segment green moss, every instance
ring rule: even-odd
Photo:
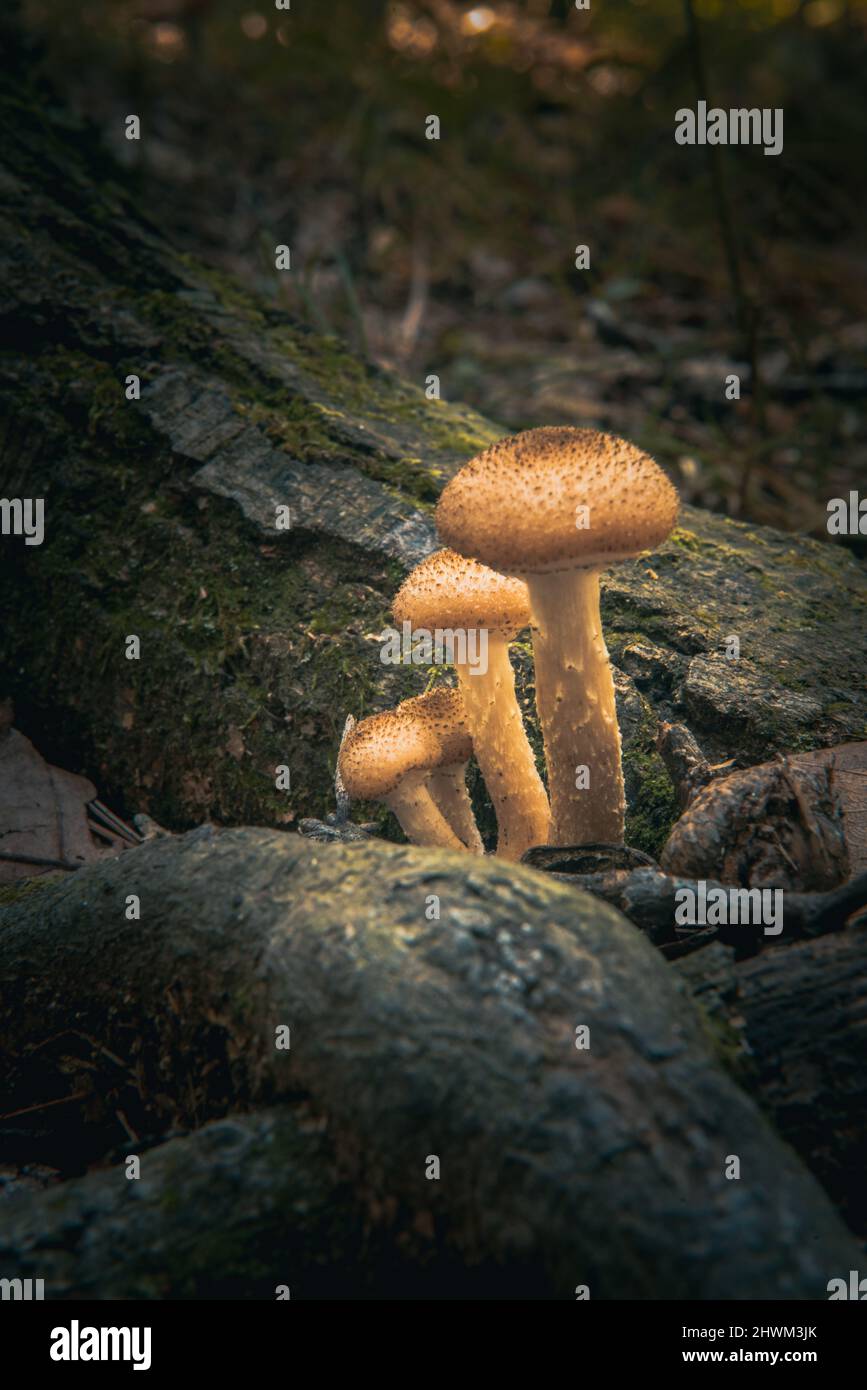
[[[177,261],[187,268],[191,279],[197,284],[206,286],[221,307],[231,312],[234,317],[256,327],[264,326],[265,320],[261,303],[245,290],[242,283],[211,265],[198,260],[185,253],[177,253]]]
[[[427,468],[421,459],[408,456],[399,460],[388,458],[369,459],[365,463],[363,470],[367,475],[385,484],[390,494],[404,499],[410,497],[420,510],[433,510],[442,488],[442,476],[439,470]]]
[[[624,747],[624,774],[632,776],[638,789],[626,817],[625,839],[627,844],[657,858],[680,812],[673,786],[663,763],[649,738],[644,737]]]
[[[18,880],[12,883],[0,884],[0,908],[10,905],[41,890],[56,879],[54,874]]]
[[[390,465],[399,465],[413,488],[413,474],[421,462],[419,445],[425,450],[424,470],[441,487],[447,473],[436,456],[452,464],[467,460],[500,437],[505,432],[468,408],[441,401],[428,400],[423,390],[389,372],[367,365],[351,353],[343,341],[333,336],[302,334],[289,327],[275,330],[272,337],[298,369],[307,387],[319,387],[318,409],[338,424],[345,422],[370,425],[374,445],[378,432],[406,445],[404,454],[389,459]],[[365,469],[368,465],[364,457],[358,457],[355,462]],[[310,394],[316,402],[316,391]]]
[[[685,550],[691,553],[697,553],[702,550],[703,544],[701,540],[694,532],[679,526],[671,535],[666,542],[666,550],[670,549]]]
[[[180,1196],[176,1188],[172,1187],[164,1187],[160,1195],[160,1199],[159,1204],[162,1211],[168,1216],[173,1216],[179,1211],[181,1204]]]
[[[65,518],[29,565],[33,582],[24,588],[34,612],[21,614],[15,663],[27,676],[10,691],[48,754],[54,727],[63,726],[62,759],[88,767],[103,796],[128,813],[145,809],[175,829],[204,819],[290,824],[286,816],[321,815],[331,808],[333,761],[344,716],[370,703],[389,703],[389,687],[398,685],[362,633],[381,629],[399,574],[393,565],[362,561],[352,547],[320,542],[258,548],[236,506],[212,497],[202,510],[181,493],[156,487],[168,463],[131,403],[115,404],[116,380],[106,366],[69,353],[45,359],[57,393],[67,405],[77,392],[92,417],[87,454],[73,460],[53,501]],[[126,421],[137,416],[147,446],[132,459],[125,435]],[[39,711],[32,708],[32,690],[51,690],[56,703],[39,732]],[[274,787],[275,768],[285,762],[293,772],[291,795]],[[130,633],[142,639],[141,662],[127,662],[123,651]],[[46,593],[51,593],[53,622],[46,628],[41,616]],[[41,413],[50,430],[52,391]]]
[[[699,999],[693,996],[693,1001],[702,1031],[709,1049],[724,1068],[743,1088],[754,1093],[758,1091],[755,1065],[745,1047],[742,1036],[721,1013],[709,1011]]]

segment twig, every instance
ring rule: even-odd
[[[134,845],[140,844],[143,837],[135,830],[97,799],[87,803],[87,808],[93,819],[101,822],[117,836]]]
[[[349,714],[346,719],[340,745],[334,779],[334,791],[336,808],[334,823],[339,826],[345,824],[349,817],[350,805],[350,798],[339,771],[339,754],[342,750],[345,742],[356,726],[356,721],[353,715]]]
[[[83,860],[81,864],[67,861],[37,856],[4,852],[0,852],[0,861],[46,867],[63,869],[69,871],[77,870],[85,865]]]
[[[685,810],[697,793],[713,779],[714,773],[692,733],[686,726],[662,721],[657,730],[656,745],[676,792],[681,810]]]
[[[71,1095],[44,1102],[37,1103],[12,1112],[0,1115],[0,1121],[4,1121],[55,1106],[65,1104],[84,1099],[89,1094],[86,1092],[78,1092]]]

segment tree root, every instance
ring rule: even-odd
[[[238,1108],[280,1103],[327,1137],[342,1244],[355,1249],[359,1226],[399,1243],[404,1261],[419,1271],[497,1269],[496,1296],[573,1299],[576,1284],[587,1283],[593,1297],[824,1297],[828,1278],[857,1264],[857,1250],[818,1186],[710,1053],[704,1028],[657,952],[604,903],[519,866],[376,843],[323,846],[280,831],[206,829],[152,843],[48,885],[4,910],[0,927],[0,1084],[13,1109],[88,1089],[92,1101],[44,1109],[40,1124],[63,1126],[74,1108],[83,1131],[100,1132],[120,1093],[128,1126],[141,1135],[195,1127]],[[189,1215],[189,1242],[215,1240],[211,1288],[234,1276],[235,1256],[221,1253],[204,1188],[179,1174],[174,1190],[162,1183],[163,1200]],[[124,1241],[124,1224],[97,1194],[88,1239]],[[146,1224],[130,1228],[130,1260],[153,1270]],[[334,1234],[323,1226],[314,1241],[326,1263]],[[100,1194],[127,1182],[120,1170],[97,1187]],[[740,1157],[741,1181],[725,1177],[731,1154]],[[130,894],[141,900],[141,920],[125,917]],[[46,1212],[56,1194],[21,1197]],[[12,1274],[20,1247],[14,1242],[4,1252]],[[157,1163],[158,1150],[143,1153],[143,1173]],[[241,1169],[239,1202],[250,1178]],[[137,1151],[125,1131],[123,1152]],[[286,1028],[291,1046],[275,1045]]]

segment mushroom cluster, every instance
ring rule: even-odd
[[[394,620],[423,628],[485,635],[487,659],[484,669],[466,661],[466,643],[451,650],[458,689],[442,688],[359,723],[341,751],[340,768],[349,796],[383,800],[396,814],[411,841],[483,852],[466,791],[465,767],[472,750],[491,797],[498,823],[498,855],[517,860],[530,846],[623,842],[625,801],[613,680],[600,619],[599,575],[612,564],[658,546],[674,528],[678,507],[677,492],[654,460],[624,439],[591,430],[556,427],[532,429],[497,442],[463,467],[443,491],[436,512],[437,531],[447,547],[424,560],[407,578],[393,603]],[[516,697],[508,644],[527,625],[532,629],[537,711],[544,744],[548,795],[537,770]]]

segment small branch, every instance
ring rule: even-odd
[[[55,868],[71,871],[77,870],[84,867],[84,863],[72,863],[68,861],[37,856],[4,852],[0,852],[0,861],[31,865],[40,867]]]
[[[656,740],[656,745],[677,794],[680,809],[685,810],[698,791],[712,779],[713,773],[695,738],[686,726],[662,721],[659,727]]]
[[[350,808],[350,798],[339,771],[339,755],[347,739],[356,726],[356,721],[353,715],[349,714],[345,722],[338,754],[338,761],[335,767],[334,784],[334,791],[336,808],[335,821],[336,825],[342,825],[348,820]]]
[[[76,1092],[70,1095],[43,1102],[36,1103],[20,1109],[0,1115],[0,1121],[5,1121],[60,1105],[76,1102],[87,1098],[88,1092]]]

